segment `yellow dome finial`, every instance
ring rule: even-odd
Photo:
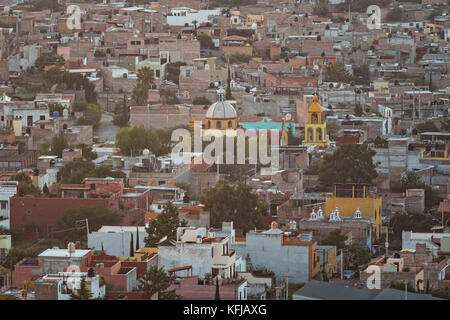
[[[314,94],[313,99],[313,103],[317,103],[318,102],[318,98],[317,94]]]
[[[271,224],[271,229],[278,229],[278,225],[276,221],[273,221]]]

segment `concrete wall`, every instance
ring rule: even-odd
[[[164,267],[166,271],[171,268],[192,265],[192,274],[197,275],[203,279],[206,273],[212,274],[212,248],[211,244],[180,244],[176,246],[158,246],[158,268]]]
[[[101,250],[102,244],[104,249],[108,255],[119,256],[129,256],[130,250],[130,242],[131,234],[133,234],[134,248],[136,244],[136,231],[132,232],[122,232],[118,233],[100,232],[93,232],[89,234],[88,241],[88,247],[93,248],[97,250]],[[139,247],[141,248],[145,246],[144,240],[147,235],[147,232],[139,232]]]
[[[252,266],[257,269],[267,269],[275,273],[277,280],[281,281],[285,281],[288,273],[289,282],[296,283],[306,283],[309,279],[309,261],[308,257],[309,253],[308,246],[283,246],[281,240],[281,234],[272,234],[248,232],[246,238],[246,244],[237,244],[231,245],[230,249],[235,249],[237,254],[245,258],[249,255]]]

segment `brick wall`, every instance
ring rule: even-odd
[[[74,199],[52,198],[45,198],[23,197],[14,196],[10,198],[11,221],[11,227],[23,227],[28,224],[36,224],[38,227],[40,237],[48,235],[48,226],[54,226],[57,220],[67,209],[79,207],[92,206],[99,206],[114,210],[118,210],[118,201],[114,199]]]

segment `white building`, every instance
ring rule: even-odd
[[[210,16],[216,16],[220,15],[221,9],[209,10],[200,10],[198,11],[190,8],[184,7],[178,7],[176,8],[172,8],[170,13],[167,17],[167,24],[174,26],[183,26],[187,23],[189,25],[193,25],[192,21],[197,21],[197,26],[204,22],[208,22]]]
[[[402,231],[402,250],[407,249],[416,250],[416,244],[426,244],[427,249],[432,249],[433,255],[437,256],[438,252],[441,246],[432,240],[440,240],[443,238],[450,238],[450,233],[418,233],[410,231]]]
[[[229,237],[216,237],[214,229],[210,229],[206,235],[206,228],[181,227],[177,229],[176,240],[166,240],[161,242],[158,247],[158,267],[162,267],[166,270],[178,267],[192,266],[192,274],[204,278],[207,273],[213,276],[219,275],[224,278],[231,278],[235,277],[241,260],[236,255],[234,250],[229,249]]]
[[[18,181],[0,181],[0,226],[3,226],[5,228],[10,229],[10,198],[16,194],[18,189]]]
[[[137,227],[135,226],[102,226],[98,231],[90,233],[88,237],[88,247],[99,251],[103,248],[108,255],[119,256],[129,256],[130,252],[131,235],[133,234],[134,249],[135,247],[136,249],[137,233],[139,233],[139,249],[145,246],[144,238],[148,235],[144,226]]]
[[[103,299],[105,296],[105,284],[101,284],[99,275],[95,275],[92,270],[89,272],[59,272],[56,274],[48,274],[35,282],[36,300],[47,300],[50,298],[55,298],[58,300],[71,300],[70,296],[72,292],[77,292],[80,288],[82,278],[84,277],[86,282],[86,287],[91,293],[91,299]]]

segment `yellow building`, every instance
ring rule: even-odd
[[[307,122],[305,126],[305,140],[303,141],[303,145],[317,145],[323,147],[329,146],[326,130],[326,124],[324,120],[323,110],[321,106],[318,102],[318,96],[314,94],[313,101],[308,109],[308,118]]]
[[[234,130],[237,128],[237,113],[234,107],[227,101],[225,101],[225,90],[221,88],[217,91],[218,95],[218,101],[212,104],[208,109],[206,113],[205,120],[205,129],[214,129],[225,130],[229,129]]]
[[[371,218],[374,228],[374,240],[379,239],[382,233],[382,197],[376,197],[370,193],[369,194],[368,185],[362,184],[336,184],[334,187],[334,193],[333,197],[327,197],[326,199],[325,212],[326,216],[330,216],[331,212],[338,208],[339,212],[342,217],[353,217],[357,209],[359,209],[362,217]]]

